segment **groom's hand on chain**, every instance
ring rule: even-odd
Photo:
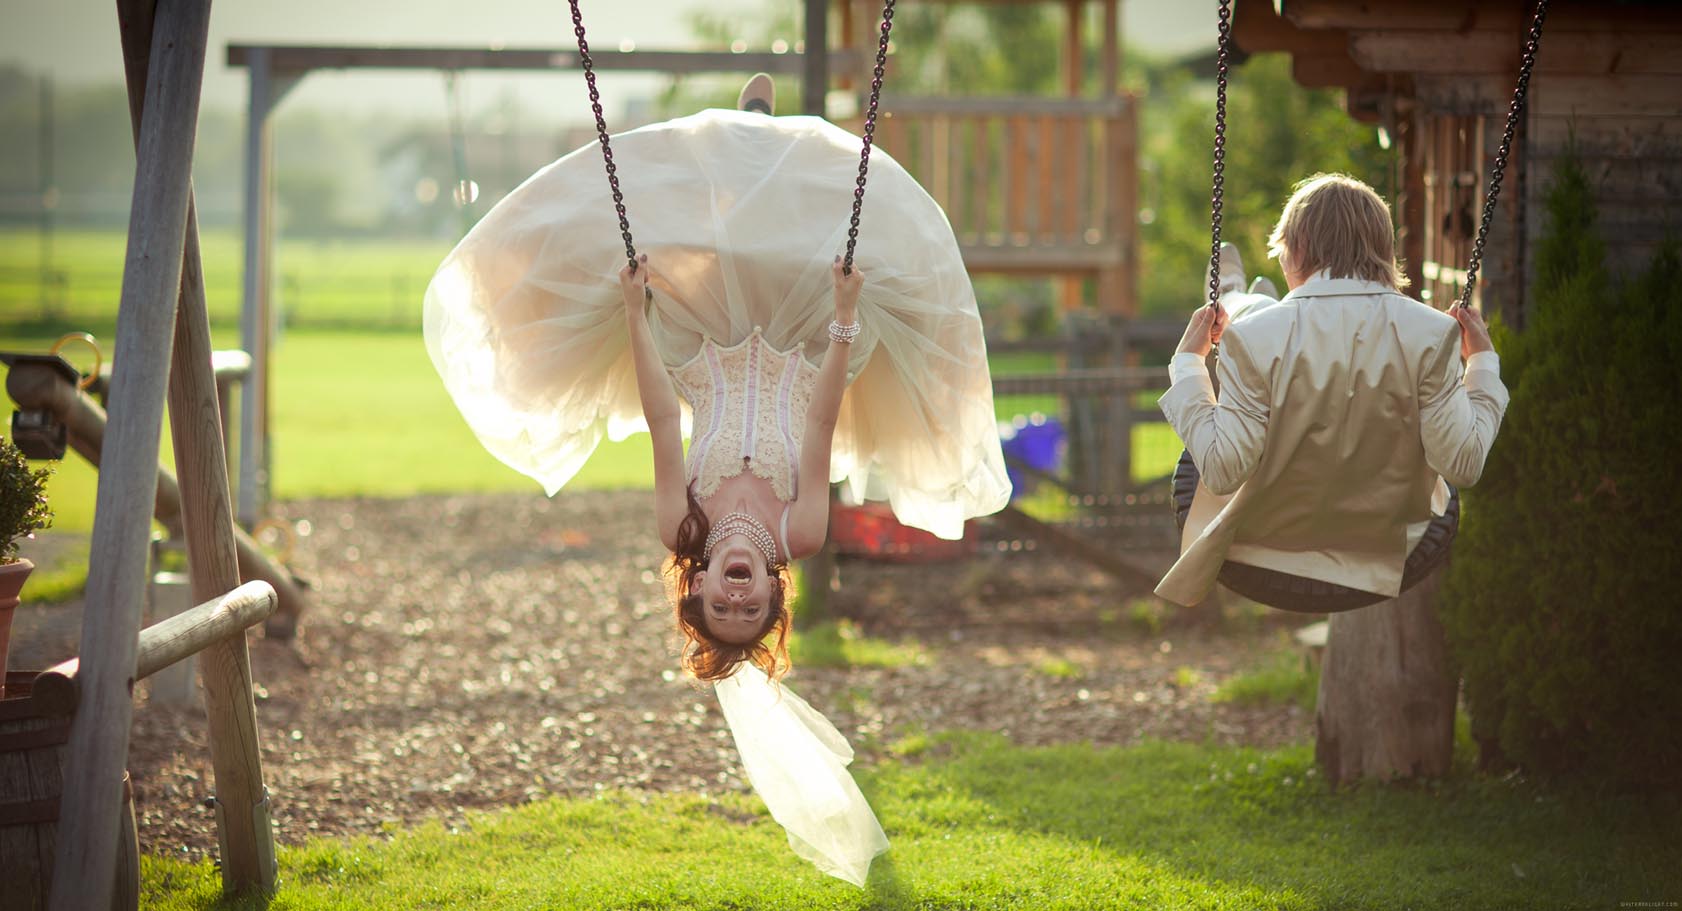
[[[1477,311],[1455,305],[1448,310],[1449,315],[1454,316],[1460,328],[1462,361],[1467,361],[1472,354],[1493,350],[1492,342],[1485,322]]]
[[[1192,353],[1206,358],[1214,345],[1219,343],[1229,318],[1223,307],[1217,305],[1212,308],[1207,306],[1199,307],[1193,314],[1177,349],[1177,353]]]

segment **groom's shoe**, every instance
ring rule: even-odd
[[[1280,298],[1276,285],[1266,276],[1259,276],[1250,284],[1249,293],[1257,294],[1276,299]]]
[[[1220,248],[1218,294],[1244,290],[1246,279],[1241,254],[1235,244],[1223,241]]]
[[[758,73],[751,77],[743,88],[738,98],[738,109],[744,111],[752,111],[770,115],[774,115],[775,90],[770,76],[764,73]]]

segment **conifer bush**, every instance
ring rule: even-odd
[[[1544,774],[1578,773],[1630,784],[1682,785],[1682,519],[1682,264],[1674,240],[1663,245],[1643,274],[1623,282],[1609,273],[1588,178],[1578,162],[1569,158],[1560,163],[1547,196],[1548,225],[1538,248],[1533,313],[1522,333],[1494,326],[1494,339],[1512,400],[1479,484],[1463,493],[1465,511],[1440,612],[1452,647],[1461,664],[1473,728],[1487,759]]]

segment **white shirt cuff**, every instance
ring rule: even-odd
[[[1467,372],[1474,370],[1484,370],[1492,372],[1499,376],[1499,356],[1494,350],[1473,353],[1467,360],[1465,368]]]
[[[1209,377],[1205,357],[1194,353],[1182,352],[1174,355],[1169,365],[1169,376],[1171,385],[1179,383],[1183,379],[1195,376]]]

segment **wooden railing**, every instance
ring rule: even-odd
[[[1022,97],[986,98],[885,96],[878,128],[878,143],[914,175],[946,211],[971,270],[989,272],[1072,273],[1120,272],[1130,267],[1136,202],[1136,104],[1129,95],[1101,99]]]

